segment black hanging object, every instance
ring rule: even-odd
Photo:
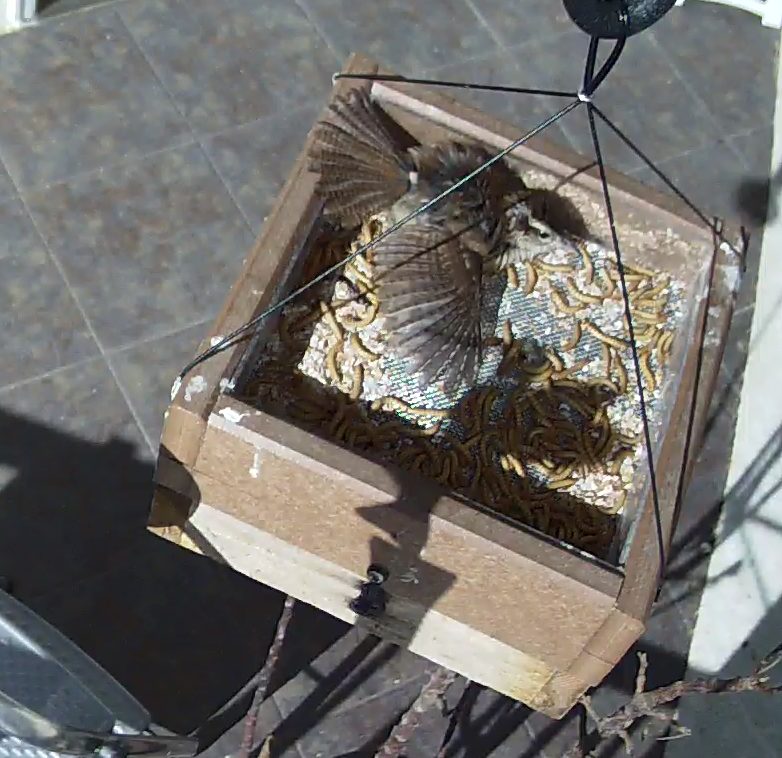
[[[655,23],[673,7],[675,0],[563,0],[565,8],[570,17],[579,28],[592,37],[608,39],[617,39],[634,35],[646,29]]]

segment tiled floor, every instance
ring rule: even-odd
[[[226,756],[237,746],[236,728],[221,736],[247,706],[245,687],[264,654],[281,601],[278,594],[148,536],[144,529],[156,444],[171,382],[225,297],[343,57],[356,48],[377,56],[402,73],[539,87],[577,88],[587,41],[566,19],[559,3],[530,0],[398,0],[384,3],[349,3],[344,0],[118,0],[52,19],[0,40],[0,318],[4,359],[0,367],[0,573],[11,577],[18,595],[71,635],[149,706],[159,723],[178,731],[200,730],[215,756]],[[760,229],[767,191],[777,34],[745,13],[693,1],[673,11],[652,31],[630,41],[624,56],[596,100],[708,212],[737,217]],[[311,610],[298,609],[279,682],[300,670],[264,707],[259,732],[278,725],[276,755],[307,756],[367,755],[415,694],[427,666],[413,656],[359,635]],[[669,580],[640,647],[650,652],[652,685],[676,678],[683,672],[730,447],[754,292],[751,266],[742,294],[701,464],[677,533]],[[574,718],[555,723],[493,694],[470,687],[447,756],[557,756],[575,734]],[[472,92],[464,98],[521,125],[533,125],[551,112],[551,102]],[[598,692],[597,704],[607,709],[625,697],[635,669],[631,654]],[[433,756],[445,732],[447,719],[433,714],[410,748],[409,756]],[[650,173],[624,148],[607,136],[605,144],[610,164],[651,182]],[[551,138],[587,151],[584,121],[574,115],[553,130]],[[640,753],[658,754],[662,744],[648,740]],[[82,4],[61,0],[49,13]]]

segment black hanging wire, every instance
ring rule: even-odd
[[[741,265],[745,266],[743,253],[735,248],[731,242],[723,237],[722,229],[717,227],[717,222],[707,217],[652,161],[597,105],[592,104],[593,111],[620,139],[632,152],[642,160],[646,167],[650,169],[706,226],[714,232],[721,243],[727,243],[736,256],[740,259]],[[743,243],[745,247],[748,242],[748,238],[742,229]]]
[[[339,72],[333,75],[332,80],[347,79],[386,82],[394,82],[451,88],[456,88],[472,90],[548,96],[552,97],[575,98],[578,93],[553,90],[515,87],[500,85],[494,85],[421,78],[412,78],[398,75],[343,73]]]
[[[629,293],[625,276],[625,272],[603,159],[594,117],[592,102],[587,102],[587,112],[592,140],[595,152],[611,235],[624,303],[625,314],[631,346],[631,351],[639,397],[639,408],[642,421],[653,504],[660,561],[658,572],[658,588],[660,584],[664,569],[666,553],[665,543],[662,526],[662,520],[650,428],[646,404],[642,373],[631,309]]]
[[[581,104],[581,100],[577,99],[567,105],[485,162],[434,198],[420,206],[409,214],[351,253],[344,259],[329,267],[309,281],[294,290],[224,337],[220,341],[197,356],[180,372],[177,380],[180,384],[185,376],[194,368],[210,358],[231,347],[251,332],[257,325],[318,283],[343,267],[348,263],[374,246],[379,242],[459,189],[475,177]],[[174,386],[178,388],[176,381]]]
[[[336,73],[332,79],[357,79],[373,81],[385,81],[500,92],[577,98],[498,153],[436,197],[419,207],[368,242],[270,306],[193,359],[179,374],[178,383],[196,366],[236,344],[252,332],[258,324],[397,230],[441,201],[495,163],[580,105],[586,102],[589,125],[606,207],[623,298],[639,397],[639,408],[643,425],[660,558],[660,580],[664,569],[666,553],[650,429],[637,344],[632,318],[629,295],[604,163],[595,121],[595,114],[665,183],[722,242],[727,242],[743,262],[743,256],[722,235],[721,229],[700,210],[602,111],[591,99],[616,64],[625,46],[626,37],[617,38],[611,51],[595,74],[600,37],[592,36],[590,40],[581,88],[578,93],[551,90],[480,84],[407,77],[395,75]],[[697,397],[697,386],[691,409],[677,495],[677,506],[683,495],[684,477],[692,434]],[[703,354],[699,351],[695,381],[699,378]],[[701,331],[707,329],[705,319]]]

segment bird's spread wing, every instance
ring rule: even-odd
[[[400,358],[409,360],[411,371],[421,371],[423,381],[428,383],[442,378],[447,387],[453,387],[460,379],[470,383],[475,381],[480,362],[481,257],[463,247],[458,240],[441,226],[422,221],[408,224],[379,243],[375,249],[376,280],[390,346]]]
[[[378,108],[365,90],[353,90],[345,96],[339,97],[330,105],[328,116],[317,124],[310,164],[311,170],[319,173],[318,192],[324,199],[326,213],[352,225],[360,223],[373,213],[389,207],[407,192],[410,182],[410,175],[415,169],[409,154],[397,144],[384,125]]]

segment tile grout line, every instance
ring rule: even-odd
[[[464,0],[464,3],[492,38],[497,46],[503,51],[507,50],[507,48],[500,37],[488,21],[484,15],[472,0]]]
[[[650,43],[668,64],[682,87],[689,96],[692,102],[697,103],[704,113],[708,115],[711,122],[717,125],[717,120],[710,108],[691,84],[687,80],[682,73],[679,67],[665,49],[659,42],[653,32],[649,36]],[[750,170],[748,163],[745,159],[743,153],[730,143],[726,142],[728,148],[739,161],[743,168]]]
[[[106,349],[107,355],[114,356],[150,343],[169,338],[183,332],[198,326],[208,324],[216,317],[214,315],[206,318],[201,318],[180,326],[157,333],[111,348]]]
[[[131,30],[119,10],[114,11],[133,44],[143,58],[157,82],[175,110],[187,125],[194,142],[198,147],[211,169],[218,179],[238,212],[248,230],[254,238],[257,233],[250,220],[240,205],[233,192],[205,148],[201,136],[190,121],[182,111],[173,94],[166,85],[156,67]]]
[[[35,375],[31,376],[0,386],[0,396],[6,392],[11,391],[37,381],[43,380],[57,375],[66,371],[89,363],[95,361],[100,360],[101,354],[96,354],[89,357],[80,359]]]
[[[305,0],[294,0],[295,4],[299,9],[326,46],[332,55],[338,68],[342,65],[343,59],[335,46],[315,18]]]
[[[20,197],[27,196],[43,192],[60,185],[89,178],[106,172],[144,162],[163,154],[191,146],[197,142],[192,138],[136,156],[127,156],[115,161],[90,169],[48,181],[21,187],[17,187],[17,193]]]
[[[120,379],[96,332],[94,327],[75,291],[60,260],[53,250],[38,224],[25,199],[22,196],[21,201],[38,235],[59,273],[85,324],[109,370],[123,398],[151,453],[155,456],[156,450],[126,389]]]

